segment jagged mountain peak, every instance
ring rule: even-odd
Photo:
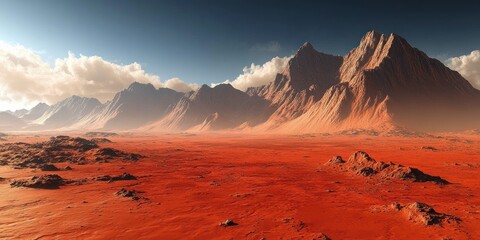
[[[221,83],[223,84],[219,84],[214,87],[214,89],[221,90],[226,90],[228,91],[235,90],[235,89],[231,84],[227,83]]]
[[[314,51],[316,52],[315,48],[313,46],[310,42],[306,41],[308,42],[306,42],[297,50],[297,54],[299,53],[306,52],[310,52]]]
[[[147,91],[156,90],[156,88],[150,83],[142,83],[138,82],[134,81],[136,82],[131,83],[126,90],[129,91]]]
[[[50,106],[48,104],[41,102],[39,103],[32,108],[31,110],[38,108],[47,108]]]

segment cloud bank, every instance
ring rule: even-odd
[[[57,59],[52,67],[35,52],[21,45],[13,45],[0,41],[0,110],[24,107],[30,107],[39,102],[53,104],[73,95],[77,95],[97,98],[102,101],[110,100],[115,93],[126,88],[133,82],[150,83],[157,87],[168,87],[178,91],[186,92],[196,88],[196,84],[187,84],[177,77],[162,83],[158,76],[146,73],[138,63],[123,65],[116,64],[105,60],[98,56],[77,56],[71,52],[65,59]]]
[[[447,60],[447,66],[454,70],[458,71],[461,75],[471,83],[475,88],[480,89],[480,50],[475,50],[469,54],[451,58]]]
[[[256,65],[253,63],[249,67],[247,66],[243,68],[243,73],[239,75],[236,79],[232,80],[227,80],[222,83],[229,83],[234,87],[240,90],[244,91],[251,87],[256,87],[268,84],[274,80],[277,74],[283,71],[291,57],[285,57],[281,58],[279,57],[275,57],[262,65]]]

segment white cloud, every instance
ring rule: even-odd
[[[469,54],[451,58],[447,60],[447,66],[454,70],[458,71],[461,75],[471,83],[475,88],[480,89],[480,50],[475,50]]]
[[[256,87],[268,84],[274,80],[277,74],[283,71],[291,57],[285,57],[281,58],[279,57],[275,57],[262,65],[256,65],[253,63],[249,67],[247,66],[243,68],[243,73],[238,76],[235,80],[228,80],[223,83],[230,83],[234,87],[240,90],[244,91],[251,87]]]
[[[198,89],[199,87],[199,85],[195,83],[186,83],[182,80],[178,78],[173,78],[166,81],[165,82],[163,87],[169,88],[174,90],[178,92],[187,92]]]
[[[56,59],[52,66],[43,60],[38,52],[20,45],[14,45],[0,41],[0,111],[32,107],[39,102],[53,104],[68,97],[75,95],[90,97],[94,97],[102,101],[110,100],[116,93],[128,87],[132,82],[151,83],[156,87],[167,87],[180,92],[186,92],[198,89],[200,85],[193,83],[186,83],[178,78],[173,78],[162,83],[158,76],[146,73],[138,62],[125,65],[112,63],[98,56],[78,56],[69,52],[67,58]],[[253,65],[243,68],[243,73],[233,80],[228,80],[224,83],[230,83],[235,87],[241,90],[245,90],[249,87],[261,86],[273,81],[277,73],[281,72],[291,57],[276,57],[262,65]]]
[[[0,111],[9,109],[28,108],[39,102],[45,102],[51,105],[73,95],[77,95],[97,98],[102,101],[110,100],[115,93],[128,87],[132,82],[151,83],[156,87],[169,87],[178,91],[187,91],[195,88],[196,84],[187,84],[177,78],[171,79],[162,84],[158,76],[146,73],[138,63],[123,65],[116,64],[105,60],[98,56],[77,56],[71,53],[64,59],[57,59],[52,66],[43,61],[39,53],[20,45],[13,45],[0,41]]]

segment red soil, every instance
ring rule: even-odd
[[[165,135],[143,137],[137,136],[109,138],[115,142],[100,145],[148,156],[136,162],[116,162],[87,165],[70,165],[74,170],[54,172],[67,179],[88,178],[104,175],[118,175],[126,171],[138,177],[135,181],[94,182],[79,186],[69,185],[53,190],[21,188],[11,188],[9,182],[15,179],[26,178],[43,173],[30,169],[14,169],[8,166],[0,166],[0,176],[7,179],[0,182],[0,238],[25,239],[53,238],[62,239],[244,239],[311,239],[323,233],[333,239],[480,239],[480,187],[479,183],[480,157],[480,138],[476,136],[444,136],[440,138],[377,137],[371,136],[333,137],[285,136]],[[390,161],[419,169],[429,174],[440,176],[453,184],[441,186],[429,182],[419,183],[396,180],[381,181],[376,178],[363,177],[324,168],[323,164],[335,154],[347,158],[357,150],[364,150],[378,161]],[[461,219],[461,223],[441,226],[425,226],[409,222],[401,213],[371,211],[372,206],[398,202],[406,204],[416,201],[428,203],[439,212],[453,215]],[[122,188],[144,192],[138,195],[150,199],[137,201],[114,195]],[[29,138],[18,136],[8,140],[36,142],[46,138]],[[225,227],[217,225],[230,218],[239,225]],[[423,146],[433,146],[439,151],[423,150]],[[57,164],[61,169],[68,164]]]

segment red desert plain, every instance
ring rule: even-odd
[[[337,135],[241,135],[217,133],[152,135],[128,133],[96,136],[70,133],[68,138],[55,133],[13,134],[3,137],[0,173],[0,212],[0,238],[5,239],[301,239],[480,239],[480,186],[478,180],[478,171],[480,167],[480,136],[475,134],[458,134],[391,136],[370,134],[362,132],[351,132]],[[35,150],[39,156],[55,150],[55,156],[64,156],[69,161],[63,161],[60,157],[53,163],[36,168],[33,161],[27,163],[6,158],[22,160],[22,151],[28,155]],[[72,151],[79,150],[84,157],[72,161]],[[41,180],[33,176],[45,176]]]

